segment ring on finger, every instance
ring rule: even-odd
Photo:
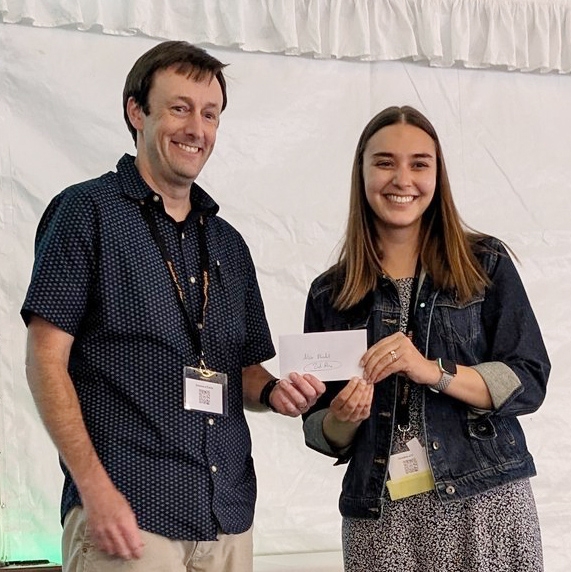
[[[395,350],[391,350],[390,353],[391,359],[393,363],[398,359],[398,358],[397,354]]]

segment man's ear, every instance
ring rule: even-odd
[[[127,102],[126,109],[129,120],[135,130],[139,131],[143,130],[144,123],[144,119],[145,115],[140,105],[135,101],[134,97],[130,96]]]

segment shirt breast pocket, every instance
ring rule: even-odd
[[[243,274],[223,263],[216,260],[214,268],[210,274],[207,309],[207,324],[212,326],[210,332],[215,334],[217,347],[241,347],[245,338],[245,325],[247,321],[246,280]]]

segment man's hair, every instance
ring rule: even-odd
[[[127,76],[123,92],[123,107],[124,117],[130,132],[136,144],[137,138],[137,131],[130,122],[127,112],[127,102],[131,96],[147,116],[150,112],[148,98],[154,76],[157,71],[173,67],[176,73],[186,75],[197,81],[215,77],[220,85],[223,97],[222,112],[225,108],[227,103],[226,81],[222,72],[225,65],[202,49],[184,41],[165,41],[152,48],[142,55],[135,63]]]
[[[436,131],[428,119],[416,109],[408,106],[399,107],[394,106],[385,109],[372,118],[361,134],[354,157],[351,183],[349,216],[346,233],[337,265],[333,269],[342,284],[334,294],[334,306],[339,309],[346,309],[357,303],[376,287],[378,278],[382,273],[382,252],[378,251],[377,228],[375,224],[375,215],[366,198],[363,174],[363,156],[368,142],[378,131],[387,126],[397,124],[407,124],[421,129],[431,137],[435,145],[437,165],[436,187],[434,197],[422,217],[420,240],[420,258],[423,267],[431,277],[438,288],[454,290],[458,298],[464,302],[482,291],[491,282],[474,254],[474,246],[484,235],[469,231],[462,221],[454,203],[440,143]]]

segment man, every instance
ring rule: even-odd
[[[227,103],[223,64],[204,51],[185,42],[163,42],[138,59],[127,78],[123,95],[124,116],[137,146],[136,159],[126,154],[113,172],[66,189],[52,201],[41,220],[36,239],[36,260],[22,315],[28,326],[27,379],[43,420],[60,453],[65,479],[62,500],[64,570],[219,571],[245,572],[252,569],[252,524],[256,490],[249,433],[242,406],[261,410],[269,407],[284,415],[296,416],[313,404],[325,387],[311,375],[278,381],[259,364],[275,355],[251,258],[242,237],[217,215],[218,205],[194,182],[213,150],[220,116]]]

